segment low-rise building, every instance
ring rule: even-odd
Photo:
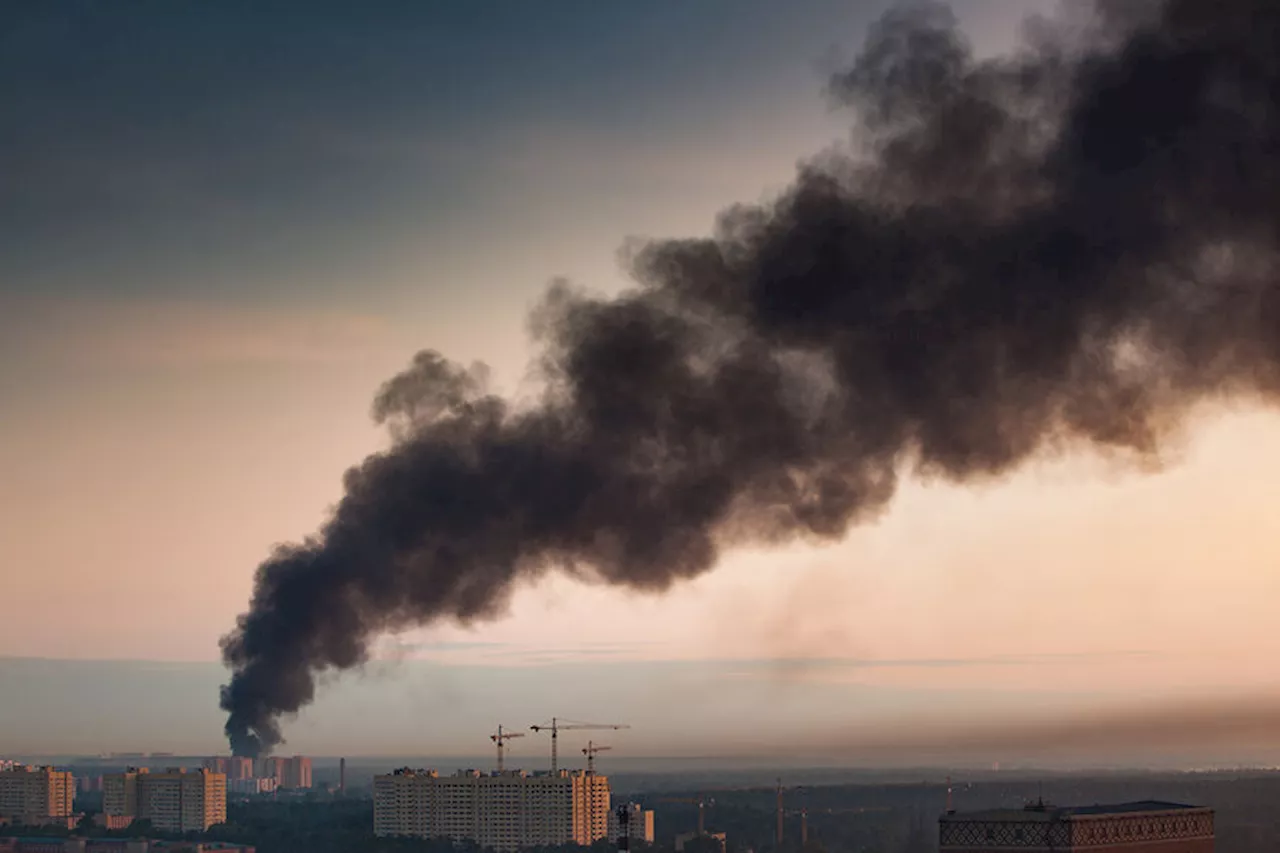
[[[269,777],[263,778],[255,777],[247,779],[239,779],[228,782],[228,789],[229,793],[241,795],[257,795],[275,792],[278,786],[275,777]]]
[[[725,853],[727,846],[727,834],[723,832],[701,833],[695,831],[678,834],[674,840],[674,848],[677,853],[684,850],[685,846],[690,842],[699,838],[704,838],[709,839],[717,844],[721,853]]]
[[[141,839],[99,839],[30,837],[0,838],[0,853],[255,853],[255,847],[217,842],[194,842]]]
[[[1098,853],[1213,853],[1215,835],[1213,809],[1159,801],[1141,801],[1112,805],[1097,805],[1082,807],[1058,807],[1040,802],[1018,809],[999,809],[962,813],[948,812],[939,819],[939,853],[1011,853],[1052,850],[1058,853],[1087,850]]]

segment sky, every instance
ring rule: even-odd
[[[799,161],[850,132],[822,98],[823,74],[854,50],[885,2],[714,0],[644,4],[475,2],[352,4],[71,2],[6,5],[0,17],[0,398],[0,753],[222,749],[218,641],[248,602],[254,569],[274,544],[306,537],[340,496],[343,469],[386,444],[368,416],[373,391],[423,347],[492,365],[499,389],[518,395],[529,389],[527,315],[554,276],[606,293],[627,286],[615,256],[625,238],[707,234],[719,209],[781,190]],[[559,578],[520,591],[505,619],[469,628],[444,624],[383,641],[366,671],[326,680],[317,703],[285,728],[289,749],[324,754],[469,753],[499,724],[524,725],[553,715],[631,722],[621,747],[647,756],[711,749],[761,732],[836,730],[946,714],[969,721],[1271,693],[1280,638],[1270,628],[1280,578],[1270,508],[1280,468],[1277,415],[1240,406],[1205,410],[1159,472],[1134,472],[1095,458],[1045,459],[1006,480],[962,488],[910,481],[886,516],[831,547],[728,554],[720,568],[661,597],[632,596]],[[956,0],[954,8],[980,52],[1008,51],[1033,0]]]

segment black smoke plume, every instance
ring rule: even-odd
[[[259,568],[251,607],[222,645],[232,676],[221,698],[234,751],[254,755],[281,743],[280,719],[312,701],[317,674],[359,666],[377,634],[446,619],[467,622],[500,616],[514,583],[557,569],[623,587],[658,590],[711,569],[725,546],[836,538],[885,509],[901,474],[964,481],[1003,474],[1034,455],[1085,446],[1150,461],[1198,402],[1225,395],[1275,401],[1280,390],[1280,294],[1276,286],[1280,164],[1280,5],[1271,0],[1099,1],[1090,19],[1029,26],[1027,47],[1005,59],[975,60],[945,7],[918,4],[891,12],[873,29],[859,58],[830,81],[830,94],[854,115],[856,148],[829,152],[800,167],[794,185],[769,204],[728,208],[710,238],[648,242],[628,258],[637,287],[613,299],[592,298],[557,285],[536,315],[547,391],[537,407],[518,409],[484,391],[484,376],[426,352],[378,393],[373,415],[392,429],[393,446],[346,472],[345,496],[317,537],[278,550]]]

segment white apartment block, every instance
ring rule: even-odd
[[[107,817],[130,817],[141,820],[149,820],[156,830],[175,832],[205,831],[211,826],[226,822],[226,775],[206,769],[190,771],[183,768],[170,768],[160,773],[151,773],[145,768],[131,768],[123,773],[105,775],[103,781],[103,811]]]
[[[56,770],[48,765],[39,767],[15,764],[0,772],[0,817],[9,819],[16,823],[41,824],[66,821],[72,813],[75,793],[75,781],[71,772]]]
[[[490,774],[472,770],[460,771],[451,776],[441,776],[435,771],[404,768],[374,779],[374,835],[469,840],[504,852],[534,846],[576,843],[584,846],[607,836],[610,792],[607,776],[580,771],[530,775],[518,770]]]
[[[634,848],[637,843],[654,844],[654,811],[646,810],[636,803],[628,803],[621,807],[627,809],[628,819],[625,830]],[[608,838],[615,842],[624,835],[624,828],[615,808],[610,810],[608,821]]]

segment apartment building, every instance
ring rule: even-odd
[[[57,770],[50,766],[15,765],[0,771],[0,818],[5,818],[12,822],[33,825],[37,824],[66,823],[72,815],[75,792],[75,781],[71,772]]]
[[[312,789],[312,763],[310,758],[303,756],[292,757],[269,757],[261,760],[259,776],[263,778],[273,778],[278,788],[291,789]]]
[[[229,782],[239,780],[254,778],[255,774],[254,762],[253,758],[240,756],[218,756],[207,758],[203,762],[204,767],[215,772],[224,774]]]
[[[626,835],[635,847],[638,844],[654,844],[654,811],[644,809],[638,803],[628,803],[623,806],[609,810],[608,820],[608,838],[614,842]],[[618,814],[619,808],[626,810],[628,818],[625,827]]]
[[[163,772],[152,773],[146,768],[131,768],[123,773],[104,776],[104,814],[109,818],[131,818],[150,821],[157,830],[173,832],[205,831],[211,826],[226,822],[226,775],[208,769],[190,770],[183,768],[169,768]]]
[[[594,773],[559,771],[555,774],[528,774],[518,770],[490,774],[472,770],[459,771],[451,776],[441,776],[435,771],[404,768],[374,779],[375,835],[469,840],[504,852],[526,847],[572,843],[587,845],[607,835],[610,800],[608,777]]]
[[[133,818],[139,816],[137,776],[148,771],[144,768],[129,767],[124,773],[104,774],[103,779],[103,814],[109,818]]]

